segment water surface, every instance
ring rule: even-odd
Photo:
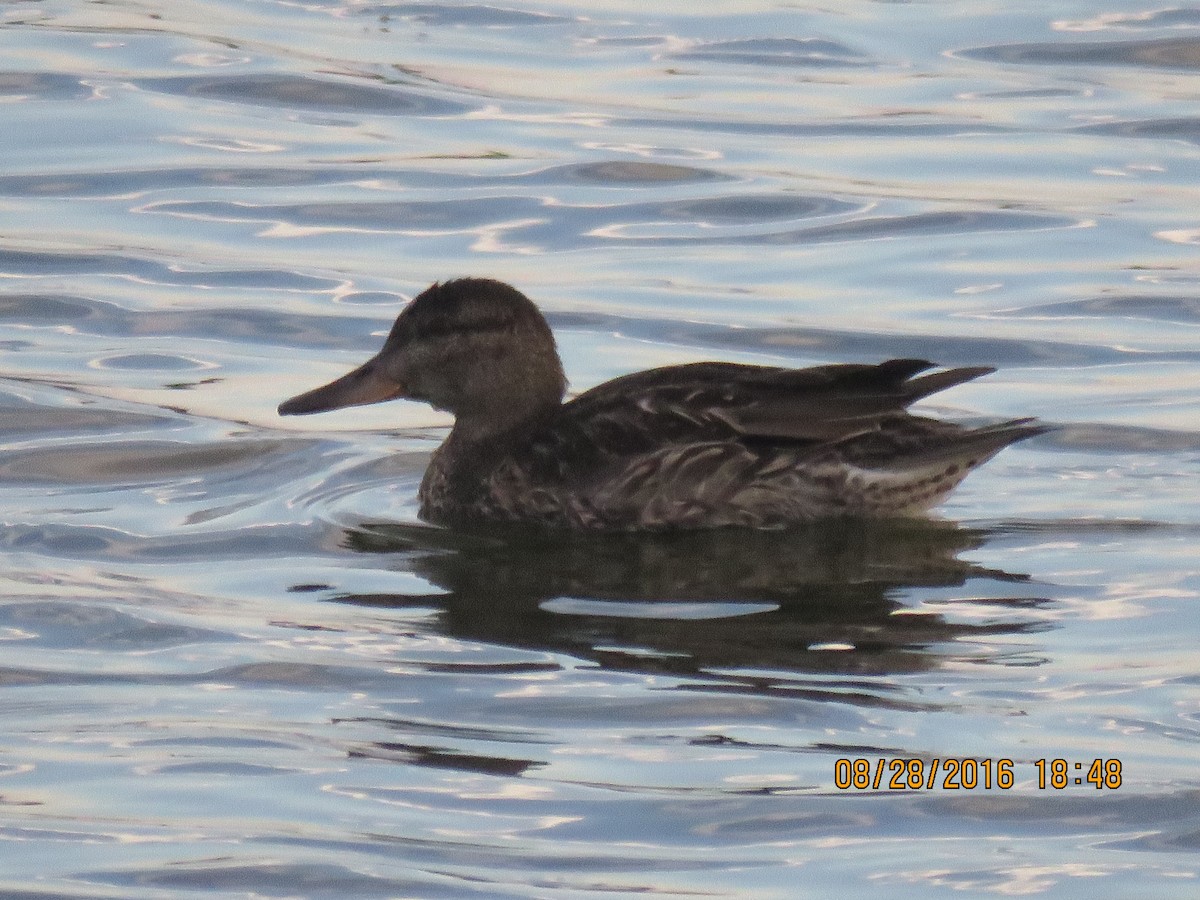
[[[467,3],[45,2],[0,6],[0,349],[0,548],[0,893],[7,897],[332,897],[891,896],[1194,896],[1200,876],[1200,703],[1195,606],[1200,599],[1199,198],[1200,8],[1094,4],[808,4],[552,2],[518,8]],[[336,376],[374,352],[402,303],[430,282],[469,273],[513,281],[547,310],[575,392],[639,368],[705,358],[799,366],[909,356],[1000,370],[923,405],[926,412],[972,422],[1034,415],[1060,428],[1005,452],[964,484],[931,522],[764,533],[586,539],[454,534],[419,523],[415,488],[448,420],[423,406],[400,403],[296,420],[276,417],[278,401]],[[971,760],[994,784],[839,787],[838,760],[909,761]],[[1063,786],[1038,781],[1054,759],[1068,766]]]

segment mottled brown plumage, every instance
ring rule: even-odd
[[[456,415],[454,429],[433,456],[420,489],[422,517],[441,524],[516,522],[577,529],[626,530],[730,526],[775,527],[830,517],[891,517],[918,514],[939,503],[969,472],[1009,444],[1046,430],[1023,419],[975,429],[909,414],[905,409],[916,400],[992,371],[984,366],[929,372],[930,362],[902,359],[872,365],[843,363],[800,370],[711,362],[651,369],[608,381],[563,404],[566,383],[552,333],[535,305],[516,289],[497,281],[473,278],[432,285],[401,312],[380,354],[347,376],[281,404],[280,415],[308,413],[400,397],[422,400]]]

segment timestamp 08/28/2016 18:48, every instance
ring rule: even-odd
[[[940,790],[1011,789],[1018,785],[1017,764],[1009,758],[861,758],[838,758],[834,765],[834,786],[840,790]],[[1074,786],[1088,786],[1097,790],[1121,788],[1122,783],[1122,765],[1121,760],[1096,758],[1081,763],[1059,758],[1042,758],[1031,761],[1037,790],[1060,790]]]

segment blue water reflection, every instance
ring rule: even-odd
[[[1055,7],[870,3],[827,9],[760,3],[547,3],[520,9],[477,3],[45,3],[0,6],[0,351],[0,553],[0,895],[18,897],[529,897],[862,895],[1193,896],[1198,875],[1196,598],[1200,597],[1200,365],[1195,172],[1200,12],[1187,6],[1129,10],[1078,0]],[[999,455],[925,523],[594,540],[436,530],[417,521],[415,489],[448,420],[415,403],[350,410],[319,420],[280,420],[278,401],[344,371],[375,350],[403,302],[430,282],[467,273],[512,280],[546,309],[575,392],[627,371],[708,358],[792,366],[907,356],[1000,370],[937,398],[934,414],[968,422],[1034,415],[1060,428]],[[1012,760],[1012,788],[837,787],[835,762]],[[1039,787],[1037,759],[1081,764],[1063,788]],[[1091,760],[1121,761],[1122,786],[1098,788],[1084,778]]]

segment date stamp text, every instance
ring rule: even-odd
[[[860,758],[838,758],[834,765],[834,784],[838,790],[877,791],[1012,789],[1018,782],[1018,765],[1008,758]],[[1122,764],[1120,760],[1098,758],[1077,762],[1061,758],[1032,760],[1032,774],[1039,790],[1061,790],[1071,787],[1090,787],[1096,790],[1115,790],[1122,786]]]

